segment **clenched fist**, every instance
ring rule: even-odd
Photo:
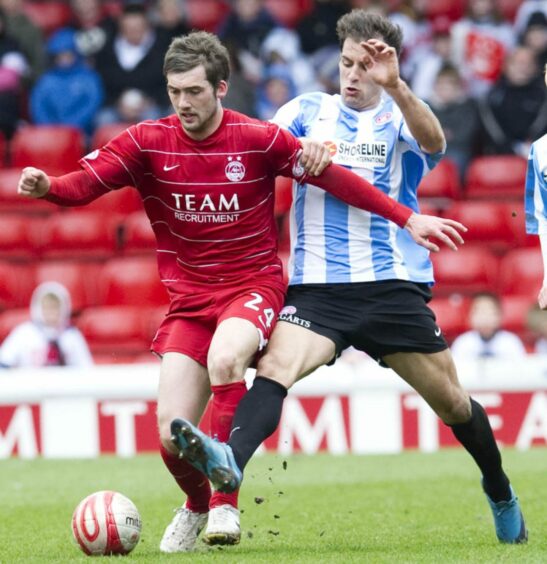
[[[17,193],[23,196],[31,198],[39,198],[45,195],[50,190],[50,180],[44,171],[33,167],[25,167],[23,170],[17,186]]]

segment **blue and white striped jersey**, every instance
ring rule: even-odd
[[[381,217],[347,205],[324,191],[310,184],[298,185],[293,186],[293,205],[291,209],[291,256],[289,262],[289,283],[344,283],[398,279],[433,284],[433,273],[428,251],[415,243],[407,232]],[[417,187],[423,176],[437,164],[443,154],[429,155],[423,152],[409,130],[398,106],[387,96],[376,107],[370,110],[356,111],[344,106],[340,95],[330,95],[323,93],[309,93],[301,95],[280,108],[272,121],[287,129],[297,137],[309,137],[322,142],[330,142],[334,162],[347,167],[393,198],[417,211]]]
[[[547,135],[545,135],[533,143],[530,149],[526,179],[525,196],[526,226],[527,233],[543,235],[547,233]]]

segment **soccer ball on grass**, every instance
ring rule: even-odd
[[[133,550],[139,541],[142,526],[139,512],[132,501],[120,493],[111,491],[101,491],[92,494],[81,501],[76,508],[72,517],[72,531],[75,539],[82,551],[88,555],[122,555],[127,554]]]

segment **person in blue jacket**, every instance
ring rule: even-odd
[[[40,77],[31,93],[30,102],[31,120],[36,124],[56,124],[71,125],[81,129],[89,136],[93,130],[95,115],[101,106],[104,98],[104,92],[101,79],[97,72],[88,67],[78,52],[75,41],[75,31],[69,28],[64,28],[57,31],[50,39],[47,45],[47,51],[52,60],[52,67]]]

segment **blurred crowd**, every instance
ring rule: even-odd
[[[70,0],[58,22],[40,26],[40,12],[53,2],[0,0],[0,129],[8,139],[23,123],[77,125],[89,138],[98,126],[110,123],[132,123],[170,113],[162,73],[163,54],[172,38],[200,25],[219,34],[232,54],[233,75],[226,106],[268,120],[283,103],[304,91],[319,90],[334,93],[338,88],[338,48],[335,30],[338,17],[352,8],[365,8],[387,15],[405,31],[401,64],[402,74],[419,97],[428,102],[442,123],[448,142],[447,155],[457,163],[462,177],[472,157],[483,154],[514,154],[526,156],[530,142],[547,131],[547,98],[541,75],[547,56],[547,1],[457,0],[450,2],[427,0],[393,0],[386,2],[371,0],[210,0],[202,3],[189,0],[128,1]]]

